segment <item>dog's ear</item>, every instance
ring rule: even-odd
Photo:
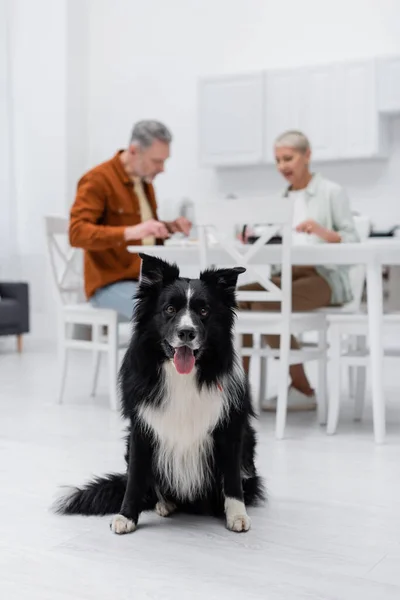
[[[167,285],[174,282],[175,280],[179,278],[179,269],[176,264],[171,264],[157,257],[149,255],[140,252],[139,255],[142,260],[140,279],[141,285],[151,285],[158,284]]]
[[[236,288],[238,276],[246,271],[246,269],[242,267],[236,267],[228,269],[208,269],[200,274],[200,280],[207,284],[212,286],[221,287],[225,289],[234,289]]]

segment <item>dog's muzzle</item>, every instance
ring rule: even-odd
[[[176,330],[173,340],[168,340],[168,345],[171,352],[175,368],[179,374],[190,374],[195,365],[196,356],[201,345],[197,329],[193,327],[183,327]]]

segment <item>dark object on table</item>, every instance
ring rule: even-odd
[[[265,243],[268,244],[281,244],[282,242],[282,237],[280,236],[273,236]],[[259,238],[258,236],[249,236],[247,239],[247,243],[250,244],[254,244]]]
[[[29,289],[27,283],[13,282],[0,282],[0,336],[13,335],[17,335],[17,347],[19,352],[22,352],[22,335],[29,332]]]
[[[254,244],[259,238],[259,236],[248,236],[246,240],[246,236],[247,225],[244,225],[242,231],[242,238],[249,244]],[[279,235],[275,235],[270,238],[266,243],[267,244],[281,244],[282,242],[282,237]]]
[[[380,231],[372,230],[370,234],[370,237],[394,237],[394,236],[399,226],[397,225],[392,228],[388,230],[384,231]]]

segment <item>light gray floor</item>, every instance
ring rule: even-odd
[[[269,491],[269,505],[251,511],[253,529],[247,534],[230,534],[218,520],[180,516],[164,519],[152,514],[143,515],[138,532],[119,538],[108,531],[109,518],[58,517],[48,511],[59,485],[79,483],[90,476],[123,468],[123,423],[108,408],[104,375],[97,400],[88,397],[90,360],[81,356],[72,362],[64,406],[55,406],[56,362],[54,349],[29,343],[22,357],[14,353],[14,343],[1,342],[0,349],[0,598],[4,600],[108,600],[175,599],[356,600],[400,600],[400,405],[397,362],[387,367],[386,380],[389,399],[387,444],[381,448],[373,444],[370,406],[363,424],[352,424],[350,405],[343,409],[338,435],[330,438],[316,425],[314,413],[289,416],[286,441],[276,442],[273,436],[273,417],[264,414],[259,423],[259,470],[266,478]]]

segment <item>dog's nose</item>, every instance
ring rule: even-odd
[[[183,328],[185,329],[180,329],[178,332],[178,336],[181,341],[185,343],[186,343],[190,342],[194,340],[196,336],[196,330],[193,328]]]

